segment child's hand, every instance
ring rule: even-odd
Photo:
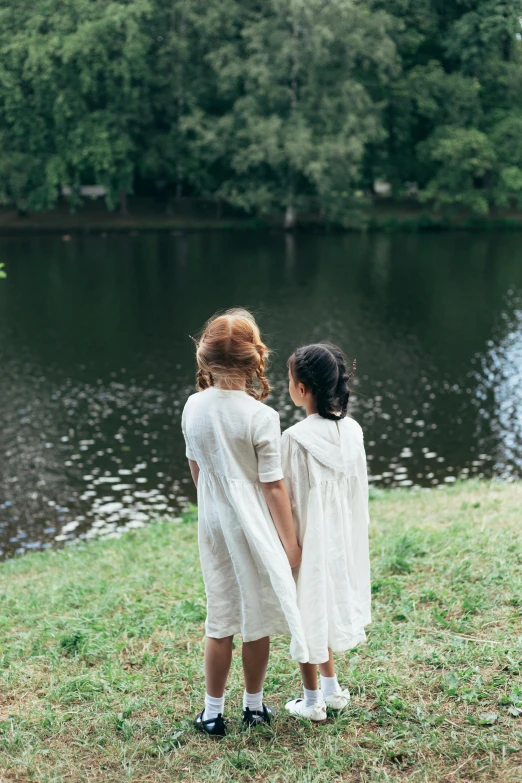
[[[295,569],[300,565],[302,557],[302,552],[301,548],[297,545],[296,547],[286,553],[288,558],[291,569]]]

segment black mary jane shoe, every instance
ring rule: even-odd
[[[216,718],[204,721],[203,718],[204,710],[199,714],[197,715],[194,721],[194,725],[197,730],[210,736],[223,737],[227,734],[227,724],[220,713]],[[211,728],[209,726],[213,724]]]
[[[275,710],[263,704],[262,706],[262,710],[250,710],[248,707],[243,710],[243,723],[249,726],[258,726],[264,724],[270,725],[272,716],[275,714]]]

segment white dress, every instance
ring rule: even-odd
[[[277,634],[291,636],[290,655],[299,662],[308,662],[308,652],[297,602],[295,582],[285,553],[266,504],[260,483],[282,480],[279,415],[273,410],[239,390],[227,391],[212,387],[189,397],[183,412],[182,426],[186,444],[186,456],[198,464],[200,471],[198,482],[198,533],[201,562],[207,597],[206,634],[215,639],[240,633],[246,642]]]
[[[284,431],[282,441],[283,470],[291,499],[298,538],[302,549],[302,560],[297,577],[297,594],[311,663],[320,663],[328,660],[328,646],[336,653],[352,648],[366,639],[365,626],[371,622],[368,529],[369,522],[367,469],[362,430],[354,420],[348,417],[338,421],[332,421],[315,414]]]

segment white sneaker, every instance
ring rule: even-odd
[[[324,701],[327,707],[337,711],[343,710],[347,708],[350,702],[351,697],[348,689],[340,690],[334,691],[331,695],[324,697]]]
[[[325,701],[317,701],[314,705],[307,707],[304,699],[299,698],[290,701],[285,705],[285,709],[293,716],[304,718],[316,722],[321,722],[326,721],[327,717]]]

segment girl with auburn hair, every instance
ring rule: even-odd
[[[302,550],[302,560],[297,577],[297,592],[310,660],[300,664],[305,696],[288,702],[285,707],[290,714],[318,722],[326,720],[328,707],[334,710],[346,709],[350,699],[349,691],[340,687],[336,676],[332,652],[347,651],[366,639],[365,627],[370,621],[370,582],[368,536],[368,483],[362,429],[348,414],[349,382],[355,368],[349,376],[343,351],[328,342],[298,348],[288,361],[289,393],[294,404],[305,408],[306,418],[284,432],[282,440],[283,469],[292,504],[298,540]],[[320,671],[321,689],[317,688],[317,663]]]
[[[213,317],[206,325],[197,344],[197,394],[190,396],[183,411],[182,426],[190,468],[198,493],[198,531],[201,562],[207,597],[205,664],[206,695],[205,708],[195,719],[195,728],[212,735],[223,736],[227,730],[223,717],[225,688],[231,663],[233,636],[239,632],[243,638],[242,656],[245,682],[243,721],[251,725],[270,721],[272,710],[263,704],[263,686],[269,657],[269,637],[274,634],[286,634],[291,636],[290,654],[299,662],[308,661],[308,655],[301,618],[297,606],[296,589],[291,569],[298,566],[301,558],[281,466],[279,417],[275,411],[262,403],[270,389],[264,373],[268,352],[253,316],[245,310],[235,309]]]

